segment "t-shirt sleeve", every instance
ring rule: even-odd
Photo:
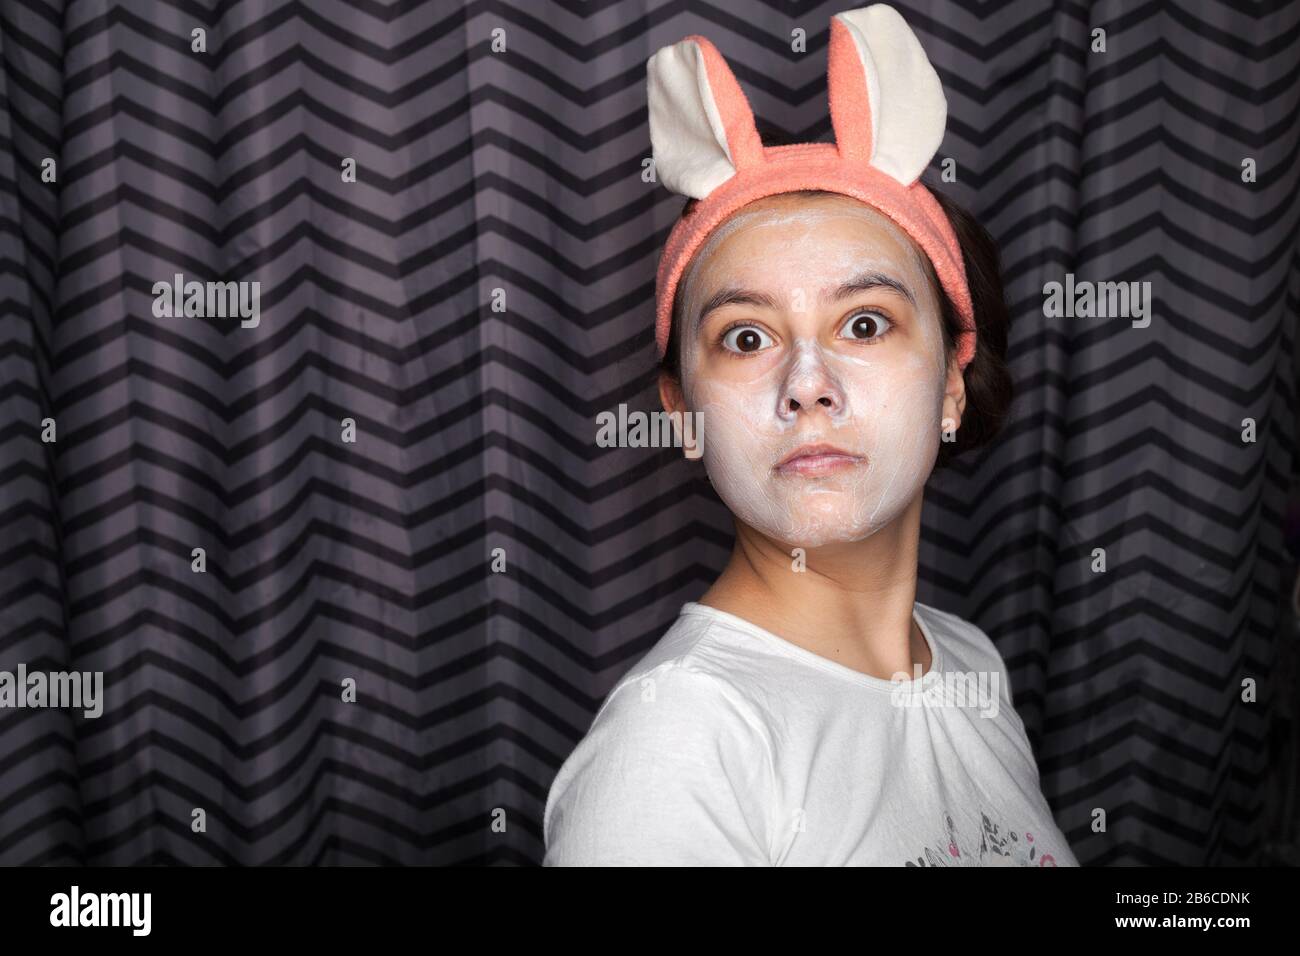
[[[1002,695],[1005,699],[1005,703],[1013,706],[1014,696],[1008,667],[1003,657],[994,644],[995,651],[997,654],[997,659],[1001,670],[1000,677],[1002,684]]]
[[[1000,685],[1000,705],[1006,709],[1015,732],[1018,745],[1032,770],[1032,775],[1035,782],[1040,781],[1040,772],[1033,754],[1032,746],[1029,741],[1023,719],[1014,706],[1014,699],[1008,666],[999,649],[984,631],[977,629],[980,636],[987,646],[994,664],[998,669]]]
[[[968,622],[969,626],[975,631],[978,641],[984,645],[997,671],[999,684],[999,697],[1002,703],[1010,708],[1014,712],[1012,687],[1008,667],[1000,651],[987,633],[972,623]]]
[[[670,662],[617,688],[599,711],[589,731],[561,768],[549,792],[544,818],[545,865],[770,865],[771,754],[755,712],[720,678]]]

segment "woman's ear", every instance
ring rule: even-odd
[[[950,429],[946,420],[951,420],[951,429],[954,433],[960,426],[966,405],[966,393],[964,377],[964,372],[954,355],[953,360],[949,362],[943,405],[943,417],[945,421],[940,423],[945,433]]]
[[[672,422],[678,445],[683,448],[683,454],[689,460],[699,460],[703,454],[703,425],[701,413],[688,412],[679,380],[665,370],[659,372],[659,389],[661,402]]]
[[[666,412],[686,412],[685,402],[679,381],[666,371],[661,370],[659,374],[659,392],[662,406]]]

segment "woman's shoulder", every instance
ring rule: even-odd
[[[614,685],[597,712],[588,731],[560,768],[548,794],[542,822],[550,861],[674,858],[682,861],[708,848],[708,840],[726,839],[732,848],[741,846],[772,782],[771,740],[741,687],[723,671],[717,655],[710,652],[707,623],[679,618],[659,642]],[[743,851],[746,859],[761,860],[767,851],[757,844]],[[719,820],[734,820],[739,832],[718,831]],[[692,834],[698,845],[674,843]],[[710,853],[726,858],[724,848],[712,846]]]
[[[744,665],[744,649],[731,639],[715,617],[705,613],[703,606],[688,602],[662,636],[615,684],[605,698],[593,722],[601,719],[607,709],[615,705],[625,708],[638,699],[657,700],[657,691],[668,690],[670,704],[702,713],[719,712],[749,720],[757,719],[747,677],[753,670]]]

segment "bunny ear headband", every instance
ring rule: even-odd
[[[928,256],[963,325],[957,352],[963,370],[974,354],[976,337],[972,303],[959,244],[947,216],[919,179],[943,139],[947,109],[941,83],[918,40],[898,11],[884,3],[833,15],[829,47],[828,92],[835,142],[763,146],[747,99],[723,57],[709,40],[696,34],[657,51],[647,63],[649,124],[656,175],[669,190],[700,201],[675,226],[666,241],[656,278],[656,342],[660,358],[665,354],[671,328],[674,295],[685,267],[711,231],[740,207],[765,196],[807,189],[825,190],[850,196],[877,208],[901,227]]]

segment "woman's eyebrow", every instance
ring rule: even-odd
[[[697,330],[709,314],[727,305],[738,304],[765,307],[771,309],[777,309],[778,305],[774,297],[766,293],[732,287],[724,287],[716,292],[706,300],[694,324]]]
[[[867,271],[846,282],[828,295],[824,296],[825,301],[836,302],[861,292],[883,287],[892,289],[902,295],[915,307],[917,303],[912,292],[905,284],[891,276],[880,272]]]

